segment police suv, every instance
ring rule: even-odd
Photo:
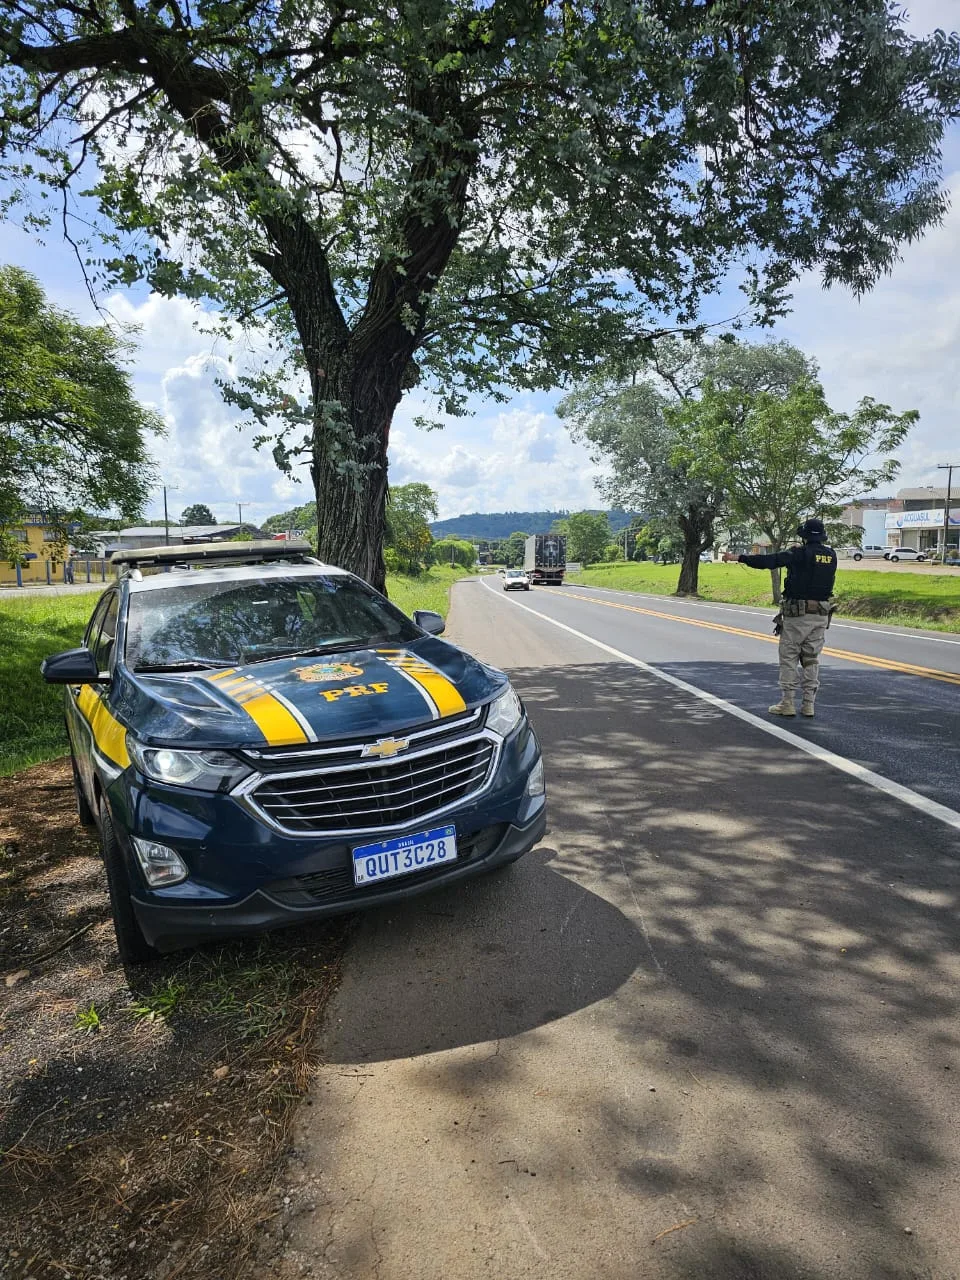
[[[121,959],[140,964],[177,947],[389,902],[505,866],[536,845],[546,826],[541,750],[520,701],[504,675],[439,637],[444,627],[439,614],[417,610],[412,620],[354,575],[314,560],[305,543],[256,543],[154,548],[114,555],[123,575],[100,597],[80,648],[47,658],[41,666],[45,680],[63,684],[79,819],[98,826]]]

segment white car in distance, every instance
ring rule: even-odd
[[[852,550],[852,557],[855,561],[859,561],[865,558],[886,558],[891,548],[877,545],[865,545]]]
[[[889,548],[884,558],[891,562],[895,563],[901,560],[915,562],[924,562],[927,558],[927,553],[908,547]]]
[[[503,582],[503,591],[516,590],[530,590],[530,581],[526,573],[520,569],[510,569],[505,571]]]

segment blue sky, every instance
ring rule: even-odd
[[[960,126],[953,126],[944,149],[944,180],[951,194],[951,210],[943,225],[903,252],[903,261],[871,294],[859,301],[843,291],[824,291],[815,275],[800,279],[791,314],[777,325],[772,335],[790,340],[817,359],[831,405],[848,411],[866,394],[900,409],[918,408],[921,420],[902,451],[901,484],[938,483],[936,464],[960,461]],[[140,326],[139,348],[132,369],[138,396],[158,409],[167,422],[168,436],[155,446],[163,481],[178,487],[170,496],[172,513],[195,501],[206,501],[219,519],[235,518],[238,500],[244,503],[244,518],[258,519],[310,498],[309,487],[278,474],[268,454],[258,454],[251,445],[251,433],[236,430],[234,413],[221,400],[214,382],[233,354],[223,343],[195,331],[196,308],[188,301],[133,293],[114,295],[105,301],[116,320]],[[412,425],[416,414],[433,409],[413,393],[404,400],[395,419],[390,449],[390,476],[393,484],[423,479],[439,492],[441,518],[474,511],[554,509],[600,505],[594,486],[596,471],[583,447],[574,444],[554,412],[559,393],[519,394],[503,405],[477,400],[473,417],[452,420],[445,430],[425,433]],[[53,240],[43,248],[11,224],[0,224],[0,260],[25,267],[38,277],[51,299],[91,323],[97,319],[72,250]],[[908,6],[911,26],[919,32],[960,26],[959,0],[916,0]],[[148,514],[163,515],[159,493]]]

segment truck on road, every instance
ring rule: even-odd
[[[523,568],[532,583],[539,585],[562,585],[566,565],[566,535],[549,533],[529,536],[526,540]]]

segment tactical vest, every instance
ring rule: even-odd
[[[828,600],[832,596],[837,565],[837,554],[831,547],[821,542],[810,542],[798,550],[802,552],[789,567],[783,589],[784,597],[797,600]]]

